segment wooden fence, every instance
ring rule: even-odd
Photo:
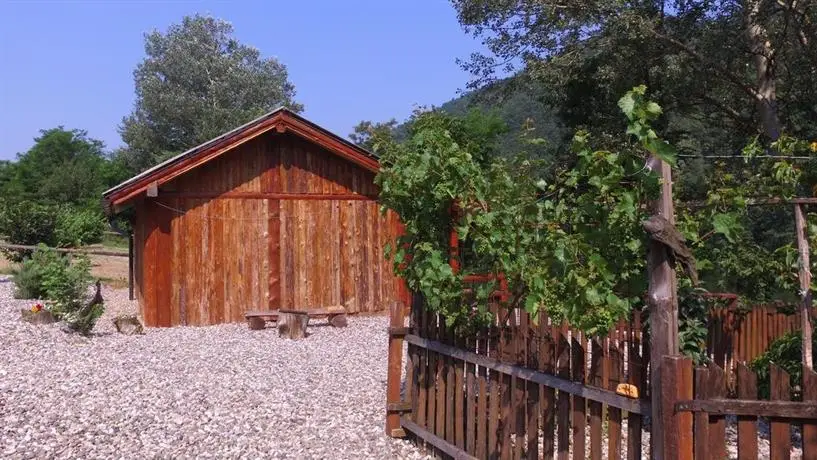
[[[680,400],[674,403],[674,419],[664,425],[673,431],[669,437],[677,450],[671,458],[682,458],[691,460],[737,458],[741,460],[766,458],[780,460],[794,457],[809,460],[817,459],[817,373],[803,368],[803,384],[797,391],[803,400],[799,402],[790,401],[793,393],[789,375],[779,367],[770,366],[770,396],[768,400],[758,399],[758,377],[742,364],[737,364],[735,388],[730,391],[724,370],[717,365],[694,369],[690,360],[677,358],[665,358],[665,364],[675,372],[669,379],[674,380]],[[727,425],[736,424],[736,429]]]
[[[774,340],[789,332],[801,330],[800,312],[792,309],[773,306],[761,306],[745,310],[732,307],[713,309],[710,313],[708,328],[707,349],[708,354],[720,367],[733,367],[736,363],[745,362],[750,362],[765,351]]]
[[[629,329],[604,338],[588,338],[565,326],[554,325],[545,317],[535,323],[522,311],[498,314],[495,324],[464,337],[455,336],[442,319],[416,304],[412,310],[409,329],[392,327],[392,336],[404,333],[408,349],[405,390],[402,404],[389,404],[389,411],[405,413],[400,424],[430,450],[457,458],[564,458],[571,454],[575,458],[642,458],[642,416],[650,413],[646,384],[647,351],[641,342],[640,321],[636,315]],[[640,390],[637,398],[617,394],[617,386],[627,382]]]
[[[534,323],[524,311],[494,312],[495,322],[484,329],[469,332],[465,337],[456,336],[439,315],[431,314],[416,296],[406,328],[401,307],[392,310],[388,411],[392,435],[407,434],[432,453],[451,458],[639,459],[649,457],[649,440],[642,439],[643,417],[652,415],[648,381],[649,346],[642,339],[640,314],[616,326],[607,337],[586,337],[565,325],[554,324],[545,316]],[[665,442],[663,458],[708,459],[712,458],[785,459],[793,452],[805,459],[817,460],[817,374],[805,369],[803,386],[791,387],[787,373],[774,366],[771,372],[771,400],[758,399],[757,378],[744,364],[736,361],[733,376],[718,365],[694,369],[688,358],[664,357],[662,385],[669,390],[661,399]],[[796,316],[769,309],[757,309],[741,317],[742,333],[748,334],[764,324],[773,325],[767,335],[796,328]],[[400,385],[402,342],[408,343],[404,385]],[[726,309],[712,316],[729,318],[733,311]],[[803,401],[790,401],[793,394]]]

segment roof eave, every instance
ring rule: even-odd
[[[105,210],[114,214],[121,211],[134,199],[143,193],[151,184],[160,185],[173,179],[248,141],[273,129],[277,129],[281,132],[290,131],[319,145],[346,159],[374,172],[379,169],[378,156],[323,128],[284,107],[280,107],[239,127],[165,161],[103,192],[103,201]],[[190,164],[184,164],[187,159]]]

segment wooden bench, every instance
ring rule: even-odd
[[[334,327],[347,327],[346,309],[341,306],[332,306],[332,307],[312,309],[305,310],[310,319],[315,318],[327,318],[330,325]],[[247,311],[244,315],[248,322],[249,328],[253,330],[260,330],[265,328],[267,321],[277,322],[279,314],[279,310],[255,310],[251,311]]]

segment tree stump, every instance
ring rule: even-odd
[[[143,334],[143,326],[136,315],[126,315],[128,314],[115,317],[112,321],[116,328],[117,332],[127,335]]]
[[[21,320],[34,324],[42,325],[45,324],[51,324],[57,321],[56,320],[50,311],[44,309],[39,311],[40,312],[35,312],[28,308],[21,308]]]
[[[329,315],[328,320],[329,324],[334,327],[347,327],[347,319],[346,314],[336,314],[334,315]]]
[[[279,337],[286,337],[292,339],[298,339],[306,337],[306,331],[309,320],[309,315],[307,312],[291,310],[279,310],[278,323]]]
[[[265,327],[266,321],[264,318],[255,316],[257,317],[250,317],[248,318],[249,328],[252,330],[263,330]]]

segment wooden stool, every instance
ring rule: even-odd
[[[286,337],[290,339],[298,339],[306,337],[306,331],[310,316],[308,312],[292,310],[280,310],[278,316],[278,328],[280,337]]]

